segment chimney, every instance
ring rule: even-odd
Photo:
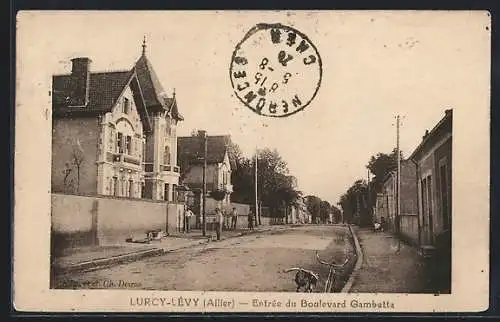
[[[71,91],[70,98],[70,106],[86,106],[89,101],[89,87],[90,73],[89,69],[91,61],[88,57],[84,57],[72,59],[72,68],[70,82],[70,87]]]
[[[424,136],[423,135],[422,139],[425,140],[429,134],[429,130],[426,130]]]

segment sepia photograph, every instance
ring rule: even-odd
[[[18,86],[16,138],[16,161],[23,159],[15,184],[18,189],[39,185],[31,206],[21,204],[16,211],[16,226],[31,228],[17,232],[16,270],[39,280],[55,303],[39,306],[78,309],[79,301],[97,301],[92,292],[110,300],[104,309],[190,311],[390,311],[408,310],[414,300],[400,296],[421,296],[427,310],[487,308],[488,282],[488,219],[490,36],[490,18],[488,12],[372,11],[176,11],[168,12],[100,11],[25,11],[17,15]],[[467,292],[483,295],[465,306]],[[27,154],[30,145],[43,152]],[[32,229],[40,238],[27,237]],[[27,175],[38,170],[38,179]],[[207,292],[221,296],[202,297]]]

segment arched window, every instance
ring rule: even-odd
[[[165,165],[170,165],[171,157],[170,152],[170,148],[169,146],[165,146],[164,149],[164,156],[163,160]]]

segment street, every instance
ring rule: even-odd
[[[318,273],[321,279],[313,292],[322,292],[329,267],[320,264],[316,258],[316,250],[323,260],[341,263],[349,256],[350,260],[346,268],[353,267],[355,260],[355,251],[350,239],[348,227],[327,225],[308,225],[299,227],[292,227],[282,230],[251,234],[171,252],[142,260],[99,270],[56,277],[56,288],[91,289],[132,289],[155,290],[200,291],[243,291],[266,292],[295,292],[294,272],[284,273],[284,269],[292,267],[301,267]],[[342,273],[334,287],[336,291],[340,290],[348,276]]]

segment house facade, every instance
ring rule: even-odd
[[[143,198],[157,200],[174,200],[176,187],[179,181],[180,169],[176,162],[177,142],[176,127],[183,119],[178,110],[175,92],[170,97],[166,94],[146,54],[144,42],[142,54],[130,70],[95,72],[91,70],[91,60],[86,57],[72,59],[71,73],[53,76],[52,90],[53,110],[52,161],[52,191],[75,194],[102,195],[131,198]]]
[[[296,202],[288,207],[287,214],[287,223],[292,224],[301,224],[310,223],[311,221],[310,214],[308,213],[306,203],[305,203],[303,198],[298,198]]]
[[[179,137],[177,142],[178,162],[181,166],[182,170],[182,184],[194,191],[201,191],[203,184],[203,173],[205,149],[205,141],[206,143],[206,173],[205,173],[207,193],[209,194],[214,191],[221,191],[225,193],[223,200],[221,201],[222,207],[227,208],[231,201],[231,194],[233,191],[233,187],[231,183],[232,163],[229,152],[230,136],[226,135],[220,136],[206,136],[205,131],[201,131],[191,136]]]
[[[410,157],[417,164],[418,195],[421,253],[425,256],[431,258],[434,266],[432,280],[439,292],[451,294],[452,230],[452,123],[453,114],[451,109],[447,109],[444,116],[430,132],[426,131],[421,143],[415,150]]]
[[[452,206],[452,195],[451,191],[452,173],[451,169],[452,163],[452,110],[446,110],[445,115],[431,131],[427,131],[421,143],[415,150],[410,157],[417,165],[419,218],[421,229],[421,244],[424,245],[435,247],[441,242],[445,242],[451,238]]]
[[[416,165],[409,159],[401,161],[400,190],[400,217],[397,216],[397,172],[393,171],[388,174],[383,182],[381,192],[377,195],[375,219],[377,222],[381,222],[383,217],[387,223],[390,230],[395,233],[399,233],[403,238],[415,245],[419,245],[419,233],[418,210],[417,196],[416,173]]]

